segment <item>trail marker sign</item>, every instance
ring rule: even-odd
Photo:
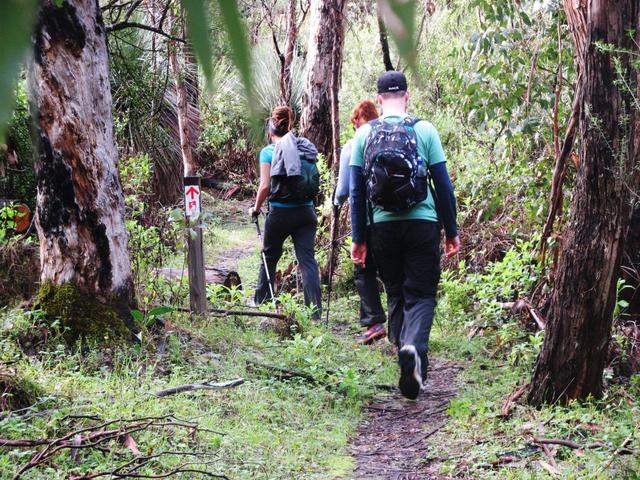
[[[205,277],[202,227],[199,225],[201,209],[201,190],[200,177],[184,177],[184,186],[185,216],[187,221],[188,229],[187,237],[189,289],[190,303],[190,310],[194,313],[204,314],[207,310],[206,287]]]
[[[198,177],[185,177],[184,187],[185,213],[186,217],[191,218],[199,217],[201,210],[201,189],[199,179]]]

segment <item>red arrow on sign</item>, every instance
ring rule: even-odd
[[[186,190],[185,195],[187,196],[191,196],[192,201],[196,196],[200,195],[199,194],[199,190],[196,187],[192,186]]]

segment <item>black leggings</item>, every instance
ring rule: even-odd
[[[282,255],[284,242],[290,235],[293,241],[296,256],[302,276],[305,304],[315,306],[314,318],[319,318],[321,311],[321,296],[319,270],[314,254],[314,249],[317,224],[317,218],[313,207],[309,206],[291,208],[277,207],[271,207],[267,216],[264,229],[263,249],[268,267],[271,280],[273,287],[277,263]],[[268,282],[263,263],[261,263],[255,297],[256,304],[271,300]]]

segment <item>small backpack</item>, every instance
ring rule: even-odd
[[[301,164],[300,175],[291,177],[283,176],[272,177],[269,200],[284,203],[303,203],[314,199],[318,194],[320,190],[320,174],[317,167],[316,161],[311,161],[302,155],[300,157]]]
[[[394,122],[378,119],[369,122],[371,126],[371,131],[367,139],[364,154],[364,166],[367,189],[367,198],[371,205],[390,212],[400,212],[410,209],[427,198],[428,190],[428,180],[427,167],[418,152],[417,137],[414,127],[419,120],[413,117],[405,117],[401,122]]]

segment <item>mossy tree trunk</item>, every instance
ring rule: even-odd
[[[36,166],[38,184],[36,224],[40,242],[41,282],[47,285],[73,284],[78,293],[115,309],[122,318],[129,317],[129,306],[134,302],[131,266],[128,251],[128,237],[124,221],[124,199],[116,165],[117,151],[114,137],[106,35],[98,2],[94,0],[65,0],[59,8],[53,0],[40,0],[38,19],[34,36],[34,61],[29,80],[29,88],[32,104],[37,112],[37,135],[39,142],[39,156]]]
[[[314,0],[308,55],[308,67],[306,81],[302,101],[302,112],[300,126],[300,134],[306,137],[315,144],[319,151],[325,155],[329,168],[334,160],[332,152],[332,131],[331,94],[332,86],[339,83],[343,56],[344,36],[344,11],[346,0]]]
[[[557,401],[564,401],[602,395],[602,378],[607,359],[621,261],[631,222],[632,203],[640,183],[640,115],[633,100],[638,93],[638,72],[631,65],[631,53],[637,49],[640,6],[638,0],[624,0],[613,2],[590,0],[587,4],[587,38],[584,57],[584,69],[581,76],[582,106],[579,119],[580,143],[580,163],[563,252],[551,298],[544,343],[534,372],[529,399],[534,404]],[[613,45],[613,52],[602,45]]]

